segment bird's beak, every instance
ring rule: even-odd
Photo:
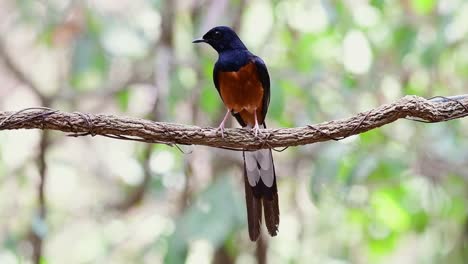
[[[205,39],[201,38],[197,39],[196,39],[191,42],[193,43],[198,43],[207,42]]]

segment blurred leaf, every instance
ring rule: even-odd
[[[425,212],[421,211],[416,211],[418,212],[411,212],[411,216],[412,228],[417,232],[424,232],[429,222],[429,218],[427,214]]]
[[[85,19],[87,30],[88,33],[97,39],[100,35],[102,31],[102,23],[100,19],[97,14],[90,9],[87,9],[85,13]]]
[[[375,129],[373,130],[372,130],[359,134],[360,142],[361,145],[366,146],[375,145],[380,144],[385,141],[386,138],[381,129]]]
[[[356,78],[356,76],[348,73],[342,76],[342,80],[343,86],[344,87],[352,89],[357,87],[358,81]]]
[[[359,227],[364,227],[369,225],[370,220],[368,216],[363,210],[351,208],[347,210],[347,220],[351,223],[356,225]]]
[[[406,86],[404,88],[404,92],[407,94],[415,95],[420,96],[425,96],[427,93],[427,87],[416,82],[408,82]]]
[[[104,51],[98,42],[94,39],[84,36],[85,37],[79,38],[75,49],[74,50],[72,61],[72,77],[71,82],[72,86],[78,90],[89,90],[98,87],[104,79],[104,77],[107,72],[109,65],[108,59],[105,55]]]
[[[274,84],[273,83],[270,89],[271,90],[270,103],[268,110],[268,117],[271,119],[280,120],[283,113],[285,96],[283,93],[283,89],[281,89],[281,87]]]
[[[396,29],[393,34],[393,40],[395,47],[395,51],[399,54],[400,60],[409,52],[410,52],[414,44],[416,38],[416,34],[417,32],[414,28],[409,25],[405,24],[403,24],[396,28]]]
[[[38,38],[38,43],[44,44],[48,47],[52,47],[53,41],[53,36],[55,28],[55,25],[48,25],[43,31],[39,33]]]
[[[425,66],[429,67],[438,64],[440,53],[439,45],[436,43],[432,45],[431,45],[425,49],[422,55],[422,61]]]
[[[296,47],[293,54],[294,58],[294,62],[298,70],[305,72],[310,70],[314,64],[313,58],[314,48],[314,43],[316,39],[316,36],[312,34],[303,34],[297,42]]]
[[[368,177],[368,181],[375,182],[380,182],[386,180],[391,180],[389,179],[397,180],[401,177],[406,168],[405,164],[399,159],[393,159],[386,157],[382,157],[377,165],[375,169]]]
[[[411,3],[411,5],[414,11],[419,14],[423,15],[427,15],[431,13],[434,9],[436,5],[437,1],[433,0],[412,0]]]
[[[324,158],[316,161],[321,166],[317,166],[313,172],[310,178],[310,187],[311,197],[314,203],[319,203],[322,194],[327,187],[330,188],[328,185],[337,174],[337,170],[338,166],[336,161],[330,160]]]
[[[128,109],[129,102],[130,96],[130,89],[124,89],[126,90],[119,91],[116,95],[117,102],[119,107],[121,111],[126,112]]]
[[[279,86],[283,89],[282,94],[286,94],[289,96],[297,97],[300,98],[304,98],[305,94],[302,88],[297,85],[297,84],[293,82],[295,81],[284,79],[278,81]]]
[[[356,167],[357,156],[356,155],[350,156],[348,155],[342,158],[338,165],[337,178],[337,180],[344,184],[348,185],[349,184],[352,177],[353,172]]]
[[[398,240],[399,236],[393,233],[388,234],[388,235],[381,239],[371,239],[368,244],[371,258],[373,260],[372,263],[375,263],[382,259],[382,257],[387,255],[396,247]]]
[[[382,11],[385,6],[385,0],[371,0],[370,2],[372,6],[376,7],[377,8]]]
[[[219,109],[222,101],[221,100],[217,91],[214,85],[209,85],[207,86],[203,86],[200,97],[200,104],[203,111],[207,113],[212,114],[216,113]]]
[[[371,198],[371,203],[375,213],[376,220],[381,223],[388,227],[394,232],[401,232],[407,230],[411,225],[411,217],[405,209],[401,207],[401,200],[405,194],[403,190],[398,187],[393,188],[384,188],[373,192]]]

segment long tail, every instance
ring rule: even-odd
[[[271,149],[262,149],[257,151],[247,152],[243,152],[244,162],[244,175],[247,211],[249,234],[251,240],[256,241],[260,234],[262,218],[262,203],[265,217],[265,223],[269,233],[272,237],[277,235],[279,223],[279,214],[278,197],[275,171]]]

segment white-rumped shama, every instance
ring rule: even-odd
[[[242,127],[252,128],[257,137],[260,126],[266,128],[265,120],[270,100],[270,80],[266,66],[262,59],[250,52],[232,29],[223,25],[210,30],[200,39],[196,39],[192,43],[209,43],[218,53],[219,57],[214,67],[213,78],[215,86],[220,95],[227,110],[226,114],[218,128],[224,138],[224,125],[230,113],[234,116]],[[279,223],[279,209],[275,170],[271,150],[267,148],[255,151],[243,151],[244,165],[244,176],[249,235],[251,241],[256,241],[260,234],[262,218],[262,203],[267,230],[272,237],[277,235]]]

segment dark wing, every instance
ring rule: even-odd
[[[270,80],[267,68],[265,64],[262,59],[256,56],[253,57],[253,58],[257,71],[258,74],[264,90],[264,95],[262,105],[262,109],[263,121],[265,118],[267,113],[270,100]]]
[[[221,98],[222,98],[221,95],[219,85],[218,75],[220,71],[220,68],[218,62],[216,62],[213,70],[213,80],[216,88]]]

